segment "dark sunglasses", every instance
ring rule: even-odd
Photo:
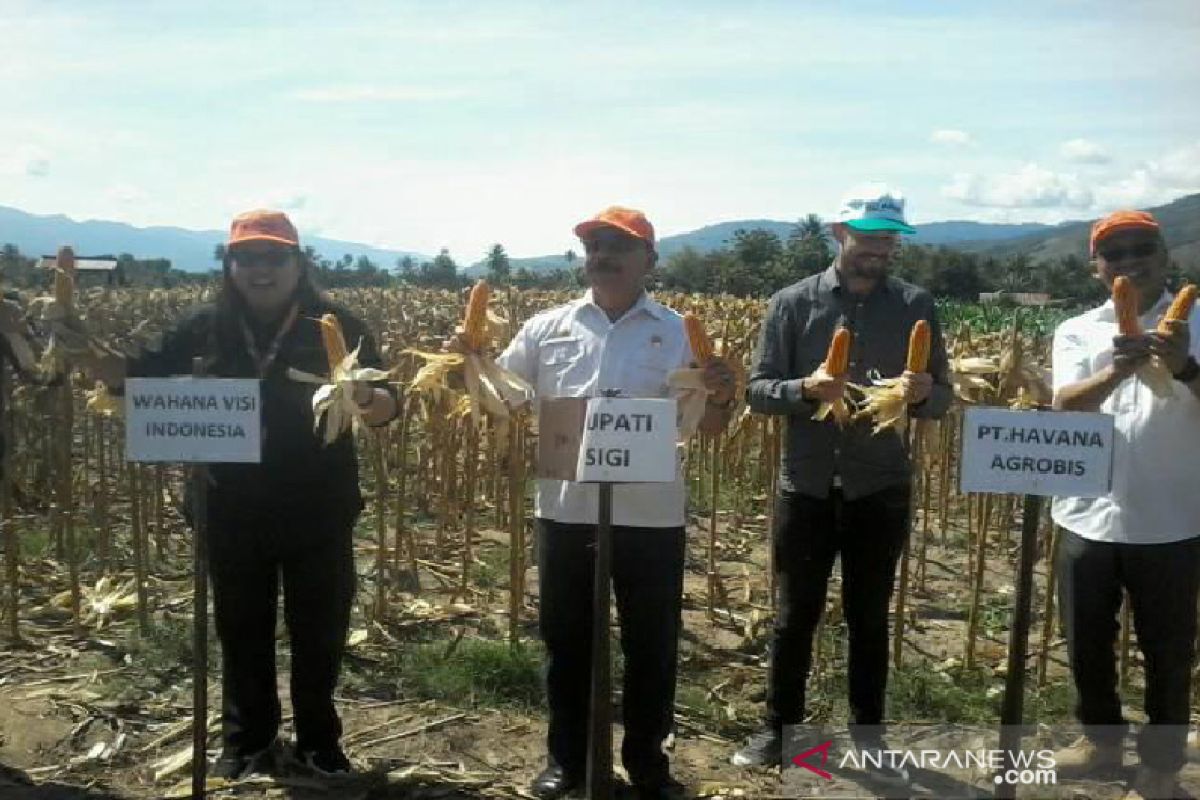
[[[282,250],[273,250],[258,252],[236,253],[232,254],[232,259],[239,267],[246,268],[258,265],[263,265],[275,268],[282,268],[288,264],[293,255],[292,251]]]
[[[1158,250],[1158,242],[1146,242],[1141,244],[1131,245],[1126,247],[1100,248],[1098,253],[1106,262],[1118,262],[1128,257],[1135,258],[1144,258],[1155,254]]]
[[[648,247],[648,242],[631,235],[605,231],[596,233],[583,240],[585,253],[592,253],[603,249],[617,253],[625,253]]]

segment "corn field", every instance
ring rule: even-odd
[[[494,636],[518,643],[534,639],[537,599],[531,502],[537,427],[530,414],[518,411],[505,420],[472,413],[460,375],[448,371],[435,383],[414,380],[426,362],[421,353],[438,353],[464,317],[466,293],[403,288],[334,291],[332,296],[363,318],[374,333],[401,399],[401,414],[389,427],[358,432],[366,507],[358,531],[361,620],[350,641],[368,655],[396,645],[413,625],[488,616]],[[4,629],[12,646],[66,636],[68,641],[104,641],[116,624],[130,624],[144,633],[188,609],[190,538],[181,513],[184,475],[182,467],[130,464],[123,457],[124,423],[119,409],[67,361],[61,364],[62,381],[48,387],[6,382],[7,469],[3,487]],[[1019,498],[958,492],[960,423],[964,409],[972,405],[1030,408],[1049,404],[1049,335],[1059,312],[1018,315],[960,306],[942,309],[957,401],[945,420],[913,424],[914,473],[912,534],[895,592],[893,662],[951,676],[964,669],[1002,673],[1005,661],[1005,628],[1016,560]],[[784,422],[739,407],[729,428],[719,436],[697,435],[688,443],[689,568],[704,578],[685,598],[690,620],[701,618],[743,655],[742,664],[760,666],[773,606],[770,569],[750,556],[768,550]],[[211,295],[211,287],[178,290],[94,289],[74,297],[75,309],[93,336],[130,353],[152,342],[187,308]],[[716,352],[734,363],[744,387],[765,302],[729,297],[659,294],[660,302],[702,320]],[[1030,671],[1036,685],[1064,681],[1064,649],[1056,627],[1053,594],[1054,531],[1047,516],[1040,529]],[[569,294],[494,289],[487,324],[494,355],[533,313],[570,299]],[[838,593],[831,590],[812,679],[819,687],[844,669]],[[1125,680],[1133,659],[1127,616],[1122,639],[1121,675]],[[683,706],[681,729],[695,723],[696,708]],[[750,689],[762,671],[733,679]],[[711,690],[710,699],[730,690],[725,681]],[[173,773],[164,764],[155,777],[166,781]]]

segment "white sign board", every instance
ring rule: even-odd
[[[966,492],[1021,494],[1064,497],[1095,497],[1107,494],[1111,486],[1115,421],[1111,415],[1100,413],[1039,411],[1012,411],[998,408],[974,407],[966,410],[963,428],[961,491]]]
[[[125,387],[126,459],[135,462],[256,463],[261,461],[260,381],[256,379],[168,378],[164,379],[128,379]]]
[[[579,452],[576,474],[578,482],[604,482],[637,483],[671,482],[676,479],[678,467],[676,451],[676,402],[671,399],[602,398],[588,399],[581,446]]]

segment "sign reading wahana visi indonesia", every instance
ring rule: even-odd
[[[1107,494],[1111,487],[1114,435],[1113,416],[1101,413],[1034,411],[1012,411],[1005,409],[977,407],[967,409],[963,426],[961,491],[966,492],[1000,493],[1068,497],[1095,497]]]
[[[163,379],[131,379],[126,382],[126,459],[137,462],[248,463],[258,463],[261,459],[260,381],[254,379],[167,378]]]
[[[576,481],[583,482],[645,483],[675,481],[678,468],[676,449],[676,402],[671,399],[592,398],[588,400],[576,472]]]

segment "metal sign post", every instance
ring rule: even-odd
[[[586,784],[588,800],[611,800],[613,793],[612,766],[612,707],[610,635],[612,530],[611,530],[613,482],[599,483],[599,505],[595,560],[592,647],[592,666],[589,734]]]
[[[591,800],[611,800],[613,793],[611,654],[612,525],[614,485],[673,482],[679,472],[676,451],[676,405],[674,400],[621,398],[608,395],[597,398],[545,398],[539,402],[538,478],[594,483],[599,489],[594,574],[591,683],[586,774],[586,796]]]
[[[194,358],[191,378],[131,379],[126,382],[126,459],[132,462],[174,462],[190,464],[190,513],[193,531],[192,553],[194,602],[192,639],[193,645],[192,677],[193,681],[191,790],[193,799],[206,797],[208,690],[208,590],[207,536],[209,465],[213,463],[258,463],[261,459],[261,382],[256,379],[204,378],[204,359]]]
[[[1004,755],[1004,773],[1018,768],[1015,756],[1021,741],[1026,665],[1038,528],[1045,496],[1093,497],[1107,493],[1111,485],[1114,432],[1112,416],[1098,413],[1035,411],[1013,411],[995,408],[970,408],[964,418],[961,491],[1024,495],[1019,559],[1009,639],[999,746]],[[1015,798],[1016,786],[997,773],[995,798]]]

